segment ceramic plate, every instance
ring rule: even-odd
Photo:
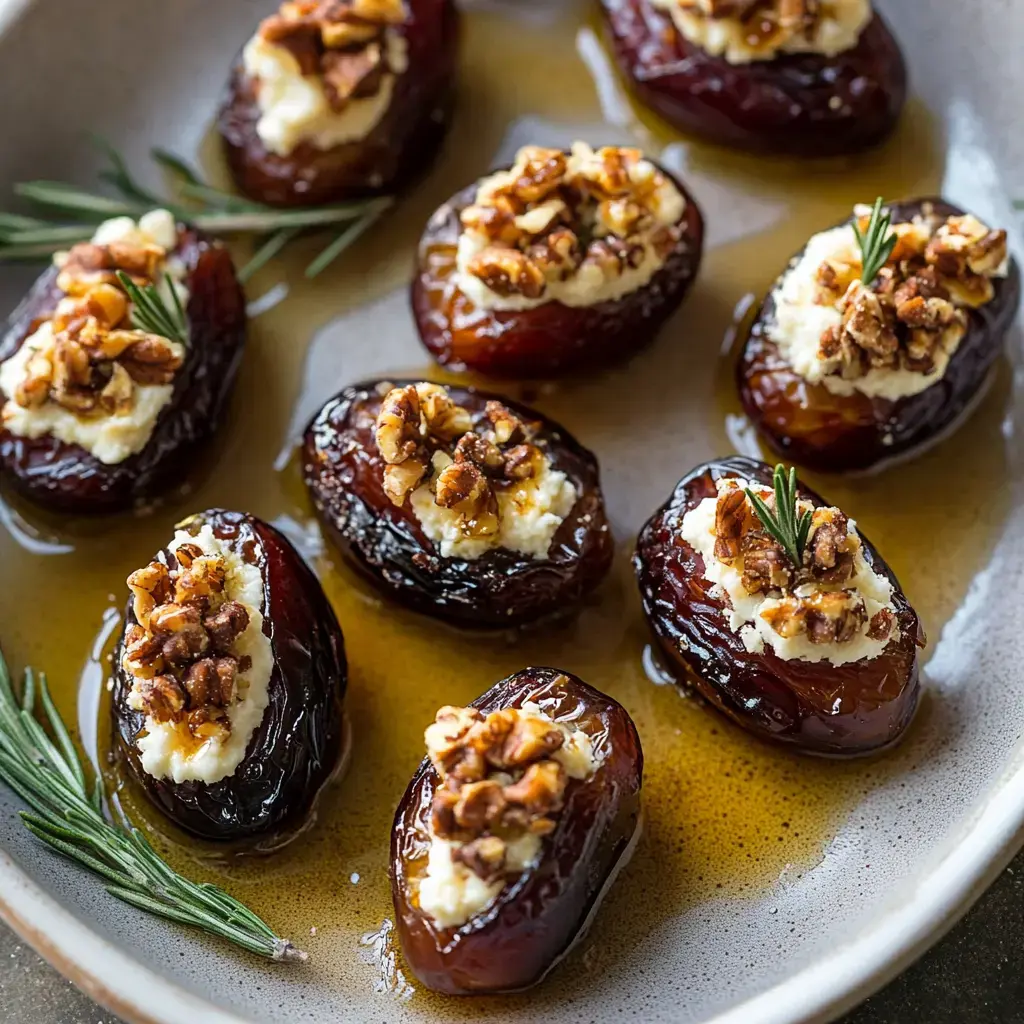
[[[10,661],[47,667],[86,750],[108,777],[103,658],[130,569],[147,561],[174,521],[196,507],[239,505],[285,526],[320,573],[347,633],[351,664],[349,707],[357,735],[352,765],[301,844],[262,862],[218,862],[180,843],[125,792],[130,811],[184,870],[221,881],[312,952],[306,969],[274,968],[117,904],[94,880],[38,846],[16,821],[17,802],[0,789],[0,915],[90,994],[126,1018],[172,1024],[195,1021],[510,1021],[787,1022],[830,1018],[868,994],[939,937],[1013,854],[1024,819],[1024,686],[1019,669],[1024,631],[1024,473],[1017,441],[1023,404],[1015,373],[1019,334],[978,412],[958,434],[907,466],[853,482],[812,477],[810,482],[853,513],[895,568],[928,627],[923,711],[893,756],[847,767],[767,750],[645,671],[645,638],[627,558],[638,527],[694,463],[756,445],[732,398],[727,367],[734,323],[811,232],[841,219],[855,202],[938,191],[1007,228],[1019,254],[1010,197],[1024,194],[1024,148],[1018,126],[1024,10],[1007,0],[880,1],[912,65],[914,96],[897,136],[880,151],[842,163],[791,165],[696,147],[636,114],[610,71],[589,4],[552,0],[467,3],[460,113],[437,170],[318,284],[303,283],[300,257],[266,269],[252,285],[254,325],[232,420],[218,443],[218,469],[150,518],[118,526],[45,522],[17,505],[2,504],[0,628]],[[688,181],[709,222],[709,252],[694,293],[651,350],[606,378],[541,390],[532,397],[599,453],[619,555],[617,573],[572,628],[514,643],[458,638],[387,606],[352,580],[323,547],[288,458],[296,431],[333,391],[364,376],[427,374],[404,297],[414,243],[432,207],[525,141],[565,144],[578,136],[593,142],[638,139]],[[460,1002],[430,998],[406,977],[391,941],[384,857],[390,813],[419,757],[417,734],[438,704],[465,701],[525,662],[560,663],[621,700],[637,720],[647,753],[646,833],[584,942],[540,989],[515,999]],[[231,58],[271,4],[233,0],[0,0],[0,194],[27,177],[92,181],[97,159],[82,138],[87,129],[110,139],[152,184],[146,152],[157,143],[211,167],[210,122]],[[32,274],[4,269],[0,308],[12,308]]]

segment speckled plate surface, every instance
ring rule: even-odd
[[[1023,403],[1018,383],[1004,372],[1004,383],[986,399],[995,429],[979,436],[997,449],[999,515],[987,515],[994,492],[963,493],[964,483],[940,456],[930,466],[988,531],[966,578],[951,580],[950,614],[931,626],[926,668],[927,710],[897,771],[882,773],[833,830],[815,863],[751,894],[709,897],[636,931],[640,939],[602,958],[602,969],[586,974],[587,953],[573,961],[576,976],[546,986],[544,998],[443,1011],[388,983],[386,934],[361,946],[357,936],[342,937],[352,948],[302,971],[274,969],[130,910],[107,897],[93,880],[35,845],[16,820],[17,803],[0,789],[0,916],[95,998],[126,1019],[164,1023],[272,1021],[432,1021],[470,1014],[480,1022],[629,1020],[747,1024],[829,1019],[873,990],[941,935],[1018,848],[1024,820],[1024,687],[1019,666],[1024,655],[1024,474],[1018,440]],[[42,177],[88,179],[94,168],[80,146],[83,128],[104,134],[137,163],[156,142],[192,155],[205,137],[228,62],[269,4],[252,0],[0,0],[0,194],[14,181]],[[1024,144],[1016,123],[1024,76],[1018,50],[1024,34],[1024,10],[1012,1],[890,0],[880,3],[908,53],[918,105],[929,110],[942,154],[944,193],[995,223],[1014,225],[1009,196],[1024,195]],[[626,431],[610,410],[605,436],[588,436],[603,458],[616,536],[626,543],[678,476],[694,463],[722,452],[709,386],[733,305],[745,291],[724,278],[720,261],[673,326],[693,352],[659,345],[630,373],[653,388],[685,377],[662,424],[642,416]],[[367,281],[365,307],[337,346],[313,345],[304,376],[335,384],[406,365],[423,366],[403,299],[384,297]],[[709,220],[711,249],[785,221],[799,200],[750,200],[737,180],[702,172],[697,159],[690,180]],[[614,80],[601,73],[603,59],[581,2],[576,52],[564,57],[595,72],[594,99],[605,115],[601,131],[618,138],[635,130]],[[950,514],[939,489],[931,488],[918,506],[892,510],[928,533]],[[564,140],[571,128],[524,109],[522,129],[541,142]],[[12,307],[32,275],[5,269],[0,281],[0,311]],[[651,462],[651,438],[673,430],[671,467]],[[327,393],[307,390],[305,400],[283,395],[299,424]],[[761,280],[766,284],[795,246],[770,247]],[[520,4],[541,27],[553,8],[575,6],[546,0]],[[924,158],[910,134],[894,158],[910,165]],[[466,116],[455,125],[455,146],[480,128]],[[808,180],[843,173],[840,167],[807,167]],[[687,171],[688,147],[677,141],[672,158]],[[0,566],[2,587],[15,592],[19,582]],[[702,311],[694,337],[684,333],[694,310]],[[1015,378],[1021,338],[1009,339]],[[383,905],[365,929],[370,934],[389,910]],[[371,333],[377,342],[371,351],[355,342]],[[943,559],[940,545],[921,558]]]

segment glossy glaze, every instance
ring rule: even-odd
[[[1020,270],[1015,260],[1011,260],[1007,277],[993,279],[994,299],[978,309],[968,310],[969,329],[951,358],[943,378],[920,393],[893,400],[856,393],[848,396],[835,395],[823,384],[813,384],[800,377],[784,360],[766,332],[775,312],[773,294],[769,293],[753,323],[735,373],[743,408],[771,446],[785,457],[816,470],[828,472],[866,469],[916,450],[947,433],[960,422],[986,384],[1021,301]],[[891,204],[894,222],[910,221],[929,202],[943,218],[964,212],[941,199],[933,198]]]
[[[835,666],[826,661],[782,660],[771,649],[759,654],[748,651],[738,633],[729,628],[722,599],[711,594],[712,585],[704,576],[704,559],[681,538],[682,518],[705,498],[716,495],[715,481],[732,476],[771,485],[772,467],[748,458],[733,457],[701,465],[681,480],[668,502],[648,522],[639,536],[634,562],[645,612],[667,667],[681,686],[691,686],[736,723],[763,738],[790,745],[803,752],[852,757],[884,749],[898,740],[914,716],[919,696],[917,647],[924,644],[924,630],[893,574],[863,533],[864,556],[869,565],[892,582],[897,623],[902,634],[876,658]],[[819,507],[828,502],[801,486],[799,495]]]
[[[454,195],[430,220],[419,245],[417,272],[412,285],[412,307],[422,342],[439,363],[453,370],[468,370],[493,378],[541,378],[596,371],[635,354],[653,341],[662,325],[683,300],[699,270],[703,244],[703,219],[696,203],[676,179],[671,178],[686,198],[681,237],[663,265],[646,285],[620,298],[584,307],[571,307],[555,300],[524,311],[479,309],[458,287],[454,280],[461,211],[475,200],[477,185],[471,185]]]
[[[313,206],[377,194],[392,194],[422,175],[433,161],[449,127],[454,99],[454,80],[458,41],[458,13],[453,0],[408,0],[409,20],[396,29],[408,44],[408,68],[396,81],[390,105],[380,122],[362,139],[324,150],[304,142],[286,157],[268,151],[255,129],[260,116],[256,95],[257,85],[247,76],[241,63],[234,68],[218,121],[232,175],[239,189],[255,200],[275,206]]]
[[[544,839],[540,861],[507,886],[488,908],[461,926],[441,930],[418,906],[414,886],[425,870],[431,802],[439,780],[436,770],[424,760],[397,808],[391,842],[391,877],[397,927],[404,954],[414,974],[432,990],[452,994],[476,994],[519,990],[537,983],[565,953],[597,909],[606,888],[630,851],[639,826],[643,755],[636,729],[624,708],[577,678],[549,668],[524,669],[497,684],[471,704],[485,713],[534,701],[553,719],[572,718],[573,725],[591,736],[604,760],[590,779],[570,780],[554,833]]]
[[[196,836],[217,841],[258,840],[269,846],[278,845],[307,822],[319,792],[340,764],[347,741],[343,731],[342,704],[347,684],[347,667],[340,625],[318,582],[294,548],[277,530],[253,516],[215,509],[190,518],[182,528],[198,531],[205,523],[246,560],[254,556],[263,578],[264,632],[271,641],[274,663],[269,685],[269,705],[235,773],[214,784],[156,779],[142,767],[135,741],[146,719],[126,703],[133,681],[121,665],[124,632],[115,650],[112,664],[114,683],[111,707],[120,755],[154,804],[179,827]],[[130,601],[125,611],[125,629],[137,622]],[[174,557],[165,549],[160,560],[167,562]]]
[[[239,369],[246,332],[245,301],[229,251],[180,226],[177,254],[187,268],[189,344],[184,363],[175,376],[172,398],[161,412],[145,449],[116,464],[102,463],[83,447],[45,435],[38,438],[19,437],[0,427],[0,474],[20,493],[47,509],[64,513],[91,514],[122,511],[154,499],[169,489],[187,483],[202,446],[219,427]],[[12,314],[8,330],[0,343],[0,363],[14,355],[42,320],[53,312],[63,294],[56,285],[58,270],[52,266],[43,273],[21,306]]]
[[[383,492],[384,462],[377,449],[373,432],[382,397],[375,383],[348,387],[323,407],[306,432],[303,450],[303,470],[307,486],[329,536],[349,561],[389,595],[416,609],[461,625],[495,628],[519,625],[568,612],[607,575],[613,555],[613,542],[605,514],[596,459],[563,428],[522,404],[507,402],[509,407],[526,421],[541,424],[535,438],[557,471],[564,472],[577,490],[577,501],[554,535],[547,558],[537,559],[500,547],[473,559],[443,557],[425,534],[410,504],[397,508]],[[454,386],[448,391],[455,402],[469,411],[477,423],[483,422],[486,402],[500,396]]]
[[[733,64],[698,47],[677,31],[669,14],[652,6],[648,0],[602,0],[608,35],[622,74],[639,99],[678,129],[719,144],[742,149],[810,157],[820,157],[856,153],[881,141],[893,131],[907,96],[907,72],[899,46],[880,14],[868,24],[855,47],[832,57],[816,54],[785,54],[767,61]]]

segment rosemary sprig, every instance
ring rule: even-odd
[[[795,468],[790,468],[788,475],[781,464],[775,467],[773,481],[775,496],[775,512],[771,510],[762,498],[747,488],[746,493],[765,529],[784,549],[796,568],[800,568],[812,520],[812,512],[809,510],[798,516],[796,489],[797,477]]]
[[[133,326],[140,330],[166,338],[184,345],[188,345],[188,323],[175,282],[169,276],[164,279],[171,298],[171,306],[167,304],[157,287],[150,284],[139,286],[122,270],[115,273],[131,302],[131,318]]]
[[[20,701],[15,693],[6,664],[0,653],[0,778],[32,808],[20,815],[27,829],[47,846],[73,860],[105,880],[107,892],[121,900],[157,916],[189,925],[220,937],[252,953],[279,962],[294,963],[308,961],[308,955],[280,937],[249,909],[215,885],[194,883],[175,873],[158,855],[141,832],[129,825],[115,826],[104,818],[100,778],[90,788],[74,745],[49,693],[45,675],[26,670]],[[49,735],[34,715],[38,703],[51,730]]]
[[[861,279],[866,285],[870,286],[886,263],[894,250],[898,240],[895,232],[891,230],[891,213],[883,208],[883,199],[880,195],[876,200],[871,213],[866,230],[862,230],[856,218],[853,223],[853,227],[861,253],[862,261]]]
[[[167,173],[174,183],[172,195],[160,196],[140,184],[131,174],[122,156],[105,141],[93,140],[107,157],[108,166],[99,172],[99,179],[116,193],[113,197],[57,181],[38,180],[16,184],[13,192],[41,209],[54,211],[59,220],[46,220],[0,211],[0,262],[39,260],[92,237],[98,222],[123,215],[137,218],[155,208],[167,209],[180,219],[213,236],[254,235],[259,244],[252,261],[239,272],[245,281],[301,231],[332,228],[341,229],[307,269],[308,278],[318,275],[391,205],[392,199],[385,197],[324,206],[278,209],[216,189],[205,182],[182,159],[159,148],[151,151],[152,160]]]

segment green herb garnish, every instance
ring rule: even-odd
[[[142,331],[172,340],[184,345],[188,345],[188,322],[174,281],[170,277],[164,278],[171,297],[171,305],[166,303],[158,288],[150,283],[139,287],[124,271],[117,271],[116,275],[132,304],[130,316],[133,326]]]
[[[866,285],[870,286],[886,263],[894,250],[898,240],[896,233],[891,230],[891,213],[883,208],[883,199],[879,196],[875,201],[866,230],[862,230],[856,218],[853,223],[853,227],[861,253],[862,261],[861,279]]]
[[[14,192],[36,206],[66,215],[60,220],[46,220],[0,211],[0,261],[36,261],[92,238],[98,223],[117,216],[139,217],[154,209],[167,209],[178,219],[214,236],[249,235],[258,239],[257,253],[238,274],[244,283],[300,232],[313,229],[340,228],[332,240],[306,270],[307,277],[316,277],[393,203],[386,197],[316,207],[274,208],[214,188],[202,181],[193,169],[175,155],[154,148],[150,156],[174,181],[173,195],[161,196],[144,187],[131,175],[122,157],[110,145],[95,139],[109,163],[97,176],[117,195],[105,195],[62,182],[41,180],[15,184]]]
[[[174,872],[159,856],[141,832],[127,824],[114,825],[104,816],[102,787],[99,777],[90,789],[74,744],[49,694],[45,675],[26,670],[20,701],[15,694],[6,664],[0,653],[0,777],[32,810],[19,813],[26,827],[42,842],[106,880],[107,893],[146,912],[209,932],[255,954],[275,961],[292,963],[308,961],[308,955],[274,933],[269,926],[246,907],[215,885],[193,883]],[[45,715],[50,735],[35,717],[37,700]]]
[[[796,489],[797,477],[795,468],[790,468],[788,475],[780,463],[775,467],[773,481],[775,496],[775,509],[774,513],[760,497],[747,488],[746,494],[765,529],[783,548],[798,570],[802,565],[804,552],[812,520],[812,512],[808,510],[798,516]]]

